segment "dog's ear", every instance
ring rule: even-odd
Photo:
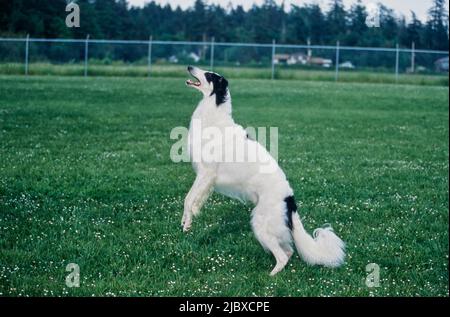
[[[216,97],[216,105],[218,106],[226,101],[228,85],[228,82],[224,77],[218,76],[213,80],[213,84],[214,88],[211,94],[211,97],[214,93]]]

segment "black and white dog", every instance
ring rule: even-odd
[[[196,80],[186,80],[186,86],[195,88],[203,94],[203,98],[198,105],[193,114],[189,130],[188,143],[189,154],[192,159],[195,153],[201,153],[208,144],[204,139],[195,137],[194,125],[201,125],[201,133],[212,128],[226,135],[226,128],[232,128],[238,132],[234,134],[235,139],[222,141],[217,146],[227,153],[235,150],[239,152],[235,144],[243,144],[246,152],[258,152],[258,157],[255,161],[247,158],[239,162],[217,160],[193,159],[193,166],[196,173],[195,181],[185,199],[182,221],[183,230],[188,231],[191,226],[193,216],[198,215],[205,201],[213,190],[233,198],[250,201],[255,204],[252,214],[251,224],[256,237],[264,248],[272,253],[277,263],[269,275],[274,275],[281,271],[287,263],[293,252],[291,244],[293,239],[297,250],[301,256],[307,263],[335,267],[343,264],[345,255],[343,242],[333,231],[330,227],[316,229],[313,234],[314,238],[305,231],[297,211],[297,206],[290,186],[284,173],[275,160],[261,144],[249,138],[245,130],[235,123],[231,115],[232,110],[231,101],[227,80],[216,73],[205,71],[195,67],[189,66],[188,71]],[[273,166],[270,172],[261,172],[263,167]]]

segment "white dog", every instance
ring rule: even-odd
[[[314,238],[306,232],[299,217],[292,189],[289,184],[284,173],[273,158],[262,145],[248,137],[244,129],[233,121],[230,95],[227,80],[216,73],[204,71],[198,68],[189,66],[188,71],[196,80],[187,80],[185,85],[195,88],[203,94],[203,98],[198,105],[193,114],[189,130],[188,143],[189,154],[191,158],[197,153],[201,153],[206,145],[206,140],[194,138],[193,123],[199,121],[203,133],[210,127],[225,133],[226,128],[233,128],[238,131],[236,143],[244,144],[246,150],[258,152],[258,159],[251,161],[246,157],[244,161],[236,162],[198,159],[193,161],[193,166],[196,173],[196,178],[184,201],[184,213],[182,219],[183,230],[188,231],[191,226],[193,217],[199,214],[200,210],[210,193],[214,190],[230,197],[249,201],[255,204],[252,214],[251,224],[256,237],[264,248],[272,253],[277,263],[269,275],[274,275],[281,271],[287,263],[293,252],[291,244],[293,239],[297,250],[301,256],[307,263],[312,265],[316,264],[331,267],[336,267],[343,264],[345,255],[343,242],[333,231],[330,227],[316,229],[313,234]],[[235,150],[239,152],[228,140],[218,146],[226,152]],[[269,165],[275,166],[271,172],[261,172],[262,167]]]

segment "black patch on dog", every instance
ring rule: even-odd
[[[208,82],[209,83],[213,82],[213,90],[210,96],[214,95],[215,93],[216,99],[216,105],[218,106],[226,101],[228,85],[228,81],[223,77],[211,72],[205,72],[205,77]]]
[[[292,222],[292,214],[296,212],[297,211],[297,207],[294,196],[293,197],[292,195],[285,198],[284,201],[286,204],[286,224],[291,231],[292,231],[293,227]]]

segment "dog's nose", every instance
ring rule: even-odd
[[[187,68],[187,69],[190,73],[193,69],[193,67],[189,65]]]

